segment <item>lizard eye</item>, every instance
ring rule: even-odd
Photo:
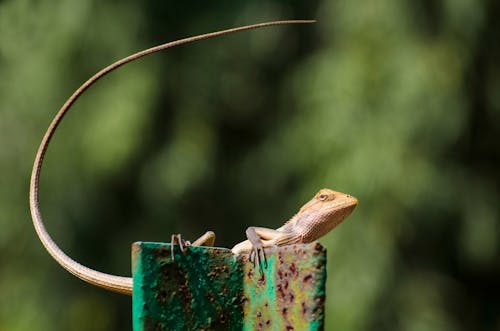
[[[327,199],[328,197],[328,195],[326,194],[320,194],[318,198],[323,201]]]

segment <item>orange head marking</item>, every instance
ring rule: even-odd
[[[321,189],[313,198],[300,209],[299,214],[306,212],[315,211],[319,211],[323,209],[329,209],[333,208],[338,209],[345,209],[349,210],[346,216],[350,214],[358,204],[358,200],[354,197],[350,195],[340,192],[334,191],[330,189]]]

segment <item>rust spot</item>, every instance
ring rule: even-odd
[[[287,308],[283,308],[282,311],[282,315],[285,316],[286,316],[288,311]]]
[[[306,275],[303,279],[303,283],[307,283],[308,282],[312,279],[312,275],[310,274],[308,275]]]
[[[280,263],[284,263],[283,256],[282,252],[280,251],[278,254],[278,260]]]
[[[162,247],[158,248],[157,252],[156,252],[159,257],[169,257],[171,255],[170,250],[169,248],[165,247]]]
[[[278,283],[277,288],[278,296],[283,299],[284,299],[285,295],[285,293],[280,283],[279,285]]]
[[[292,274],[295,275],[298,273],[297,267],[295,263],[291,262],[293,263],[291,263],[289,268]]]
[[[263,285],[265,282],[265,278],[263,273],[260,273],[260,276],[258,280],[259,285]]]
[[[158,290],[156,296],[156,300],[162,304],[165,304],[167,301],[167,292],[164,290]]]
[[[293,326],[287,325],[286,328],[286,330],[294,330],[294,327]]]
[[[323,251],[324,248],[323,247],[319,242],[316,242],[315,245],[314,249],[316,253],[317,251],[318,253]]]

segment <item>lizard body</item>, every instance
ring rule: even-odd
[[[357,205],[358,202],[356,198],[350,195],[328,189],[322,189],[308,202],[289,220],[282,226],[275,230],[261,227],[249,227],[246,232],[248,239],[236,245],[232,249],[232,253],[239,254],[249,253],[251,259],[255,259],[261,267],[261,259],[265,260],[267,264],[264,248],[276,246],[281,246],[302,243],[309,243],[318,239],[326,234],[350,215]]]
[[[39,180],[44,157],[51,139],[56,129],[71,106],[85,90],[105,75],[125,64],[147,55],[179,45],[241,31],[276,25],[299,23],[311,23],[315,21],[307,20],[297,20],[295,21],[277,21],[245,26],[211,33],[196,36],[167,43],[141,51],[115,62],[98,72],[77,89],[64,104],[53,119],[46,132],[38,149],[33,167],[30,184],[30,207],[33,223],[38,236],[46,249],[53,258],[65,269],[82,280],[115,292],[131,295],[132,291],[132,278],[112,275],[100,272],[87,267],[80,264],[64,253],[53,240],[45,228],[39,206]],[[212,231],[207,233],[194,242],[193,245],[213,244],[215,237]],[[178,237],[179,245],[181,242],[180,236]],[[174,237],[172,237],[172,243],[174,243]]]

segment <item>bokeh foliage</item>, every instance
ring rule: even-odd
[[[99,290],[79,281],[57,266],[42,248],[31,225],[28,207],[28,179],[36,148],[52,116],[72,91],[100,68],[135,51],[167,41],[229,27],[283,18],[317,18],[316,25],[268,28],[179,47],[126,66],[91,88],[76,104],[56,134],[47,157],[41,184],[42,211],[50,233],[66,252],[84,264],[109,273],[129,275],[130,243],[136,240],[166,241],[174,231],[193,239],[209,228],[217,233],[219,245],[228,247],[241,240],[247,225],[279,226],[322,186],[357,195],[361,203],[351,218],[321,241],[329,250],[327,330],[500,330],[499,200],[500,139],[500,7],[496,1],[449,0],[353,2],[349,1],[270,1],[201,3],[144,1],[48,1],[6,0],[0,3],[0,168],[2,175],[0,190],[0,330],[126,330],[131,328],[131,298]]]

